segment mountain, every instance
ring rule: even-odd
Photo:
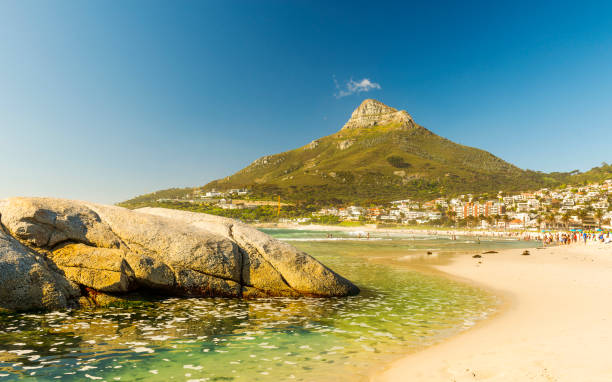
[[[571,179],[574,173],[555,173],[549,174],[521,169],[483,150],[458,144],[439,136],[416,123],[406,111],[395,109],[373,99],[366,99],[355,109],[346,124],[336,133],[313,141],[302,147],[275,155],[264,156],[231,176],[211,182],[200,188],[205,191],[214,189],[221,191],[237,188],[248,188],[254,197],[273,198],[279,195],[285,200],[320,204],[365,203],[379,203],[408,197],[423,200],[466,193],[488,193],[495,194],[499,191],[516,191],[556,186]],[[190,193],[194,189],[172,189],[139,197],[127,202],[138,203],[155,198],[170,197]]]
[[[282,153],[263,157],[231,176],[208,183],[204,188],[221,190],[246,187],[258,194],[271,195],[279,194],[290,200],[302,200],[311,198],[321,201],[385,201],[410,197],[417,198],[433,198],[443,194],[473,193],[536,187],[546,183],[541,174],[522,170],[485,151],[457,144],[439,136],[417,124],[406,111],[399,111],[376,100],[366,99],[352,114],[349,120],[337,133],[316,140],[300,148]]]

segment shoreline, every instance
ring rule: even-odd
[[[285,229],[323,231],[354,232],[365,232],[394,233],[424,235],[457,236],[467,236],[489,238],[508,238],[516,240],[533,239],[541,234],[537,231],[532,231],[486,230],[447,228],[443,228],[437,229],[431,228],[387,227],[378,227],[374,224],[369,224],[354,226],[328,225],[318,224],[301,225],[299,224],[274,223],[262,223],[258,224],[249,224],[256,228]],[[566,232],[564,231],[554,231],[557,232]]]
[[[589,243],[530,250],[531,256],[522,256],[519,249],[506,250],[476,258],[469,255],[456,255],[446,264],[430,265],[433,269],[452,279],[457,279],[490,291],[502,299],[502,304],[496,313],[479,322],[473,327],[438,344],[407,355],[391,364],[385,371],[372,376],[371,381],[377,382],[396,381],[432,382],[439,381],[608,381],[612,372],[607,355],[612,343],[612,307],[607,303],[612,297],[612,245]]]

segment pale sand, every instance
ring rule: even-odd
[[[427,227],[419,228],[415,228],[399,226],[395,227],[379,227],[375,224],[369,224],[353,226],[310,224],[305,225],[290,223],[254,223],[250,225],[256,228],[277,228],[301,230],[322,231],[364,232],[370,232],[400,234],[432,235],[439,236],[465,236],[499,238],[511,238],[515,239],[524,238],[528,236],[532,239],[539,235],[538,231],[518,230],[477,229],[435,228]]]
[[[532,256],[521,256],[522,250],[510,250],[497,254],[484,254],[482,259],[475,259],[470,256],[457,256],[450,264],[435,266],[439,270],[489,288],[501,296],[507,303],[502,312],[471,329],[440,344],[407,356],[393,364],[386,372],[373,378],[374,381],[405,381],[416,382],[457,381],[557,381],[580,382],[612,381],[612,245],[590,244],[586,246],[576,244],[568,247],[557,247],[540,250],[530,250]]]

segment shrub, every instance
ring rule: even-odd
[[[406,168],[411,167],[411,163],[405,162],[404,158],[403,158],[399,156],[390,156],[386,158],[389,163],[394,167],[399,168]]]

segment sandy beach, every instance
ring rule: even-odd
[[[530,238],[532,239],[539,236],[538,231],[529,231],[481,229],[473,229],[441,228],[438,229],[430,228],[388,227],[381,227],[374,224],[369,224],[350,226],[335,225],[309,224],[304,225],[288,223],[259,223],[250,225],[257,228],[267,228],[324,231],[353,232],[367,232],[388,233],[401,234],[424,235],[455,236],[487,237],[494,238],[512,238],[517,239]]]
[[[521,256],[521,250],[510,250],[494,254],[483,254],[481,259],[466,255],[456,256],[449,264],[434,266],[437,270],[490,289],[506,302],[500,313],[469,330],[440,344],[407,356],[391,365],[383,374],[373,377],[372,381],[451,382],[474,381],[612,381],[612,245],[594,244],[533,249],[530,256]]]

